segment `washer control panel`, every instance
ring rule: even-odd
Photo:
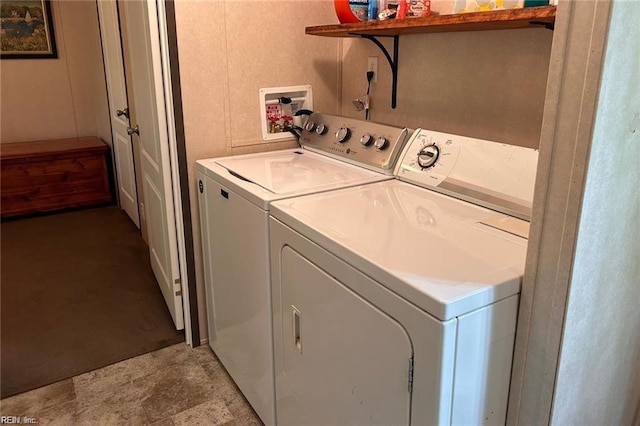
[[[417,129],[406,144],[394,173],[399,179],[521,218],[526,219],[530,218],[538,155],[538,150],[423,129]]]
[[[322,152],[349,162],[388,174],[392,173],[401,151],[409,135],[409,129],[339,116],[319,113],[313,113],[308,119],[304,126],[300,139],[300,144],[306,148]]]

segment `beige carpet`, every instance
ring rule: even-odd
[[[150,267],[148,249],[135,226],[119,208],[112,206],[2,222],[0,226],[1,252],[0,382],[2,398],[26,391],[170,345],[184,340],[183,333],[176,331]]]

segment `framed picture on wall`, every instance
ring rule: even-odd
[[[57,57],[50,0],[1,0],[0,5],[0,58],[7,59],[58,58]]]

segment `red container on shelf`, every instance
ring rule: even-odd
[[[368,12],[368,0],[334,0],[334,5],[337,17],[340,23],[355,23],[367,20]],[[370,0],[375,1],[377,0]]]
[[[430,0],[409,0],[408,10],[407,13],[407,17],[425,17],[430,15]]]

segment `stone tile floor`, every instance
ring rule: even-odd
[[[229,426],[262,425],[260,420],[208,346],[204,345],[194,349],[180,343],[37,389],[4,399],[0,401],[0,416],[19,416],[23,424],[32,418],[40,425],[145,425],[163,426],[196,425]]]

